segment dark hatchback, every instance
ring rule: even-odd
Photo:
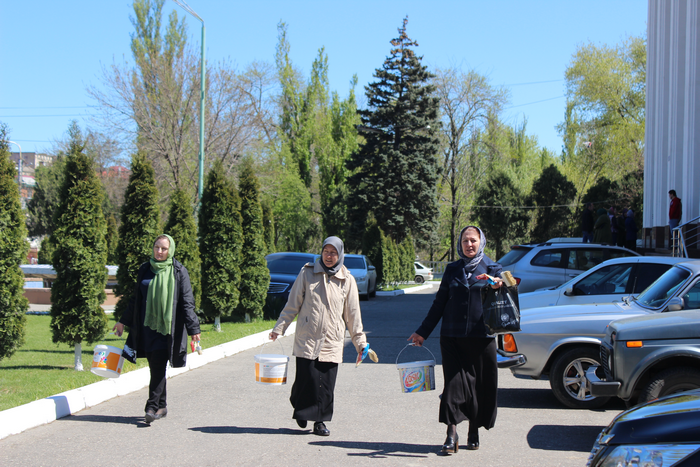
[[[284,307],[288,299],[291,288],[303,266],[307,263],[313,263],[321,256],[317,254],[289,252],[271,253],[265,257],[270,274],[270,281],[264,311],[266,319],[277,319],[281,311]]]
[[[643,466],[688,467],[700,465],[700,389],[668,396],[633,408],[618,415],[601,433],[595,443],[586,466],[595,467],[639,467]]]

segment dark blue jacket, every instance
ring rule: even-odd
[[[416,333],[422,337],[427,339],[442,318],[442,324],[440,333],[441,337],[488,337],[482,315],[481,290],[487,283],[487,281],[477,280],[476,276],[485,273],[499,278],[502,270],[501,265],[484,256],[468,281],[464,269],[464,262],[460,260],[447,265],[436,297],[426,317]]]

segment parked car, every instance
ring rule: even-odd
[[[590,467],[615,467],[619,466],[630,467],[654,466],[673,467],[695,467],[700,465],[700,390],[681,393],[659,399],[649,403],[635,407],[620,414],[602,431],[595,442],[586,465]]]
[[[270,283],[268,289],[264,311],[265,317],[272,319],[276,319],[286,304],[292,286],[303,266],[307,263],[317,261],[320,255],[307,253],[287,252],[271,253],[265,257],[270,274]]]
[[[354,254],[345,254],[344,260],[344,264],[349,271],[354,276],[357,283],[358,291],[361,299],[367,300],[376,295],[376,287],[377,277],[376,270],[367,256]]]
[[[591,396],[587,383],[586,372],[590,366],[600,366],[600,345],[605,335],[607,325],[613,320],[635,316],[656,314],[695,306],[694,302],[685,299],[680,307],[678,298],[695,294],[700,274],[700,260],[689,260],[674,265],[650,286],[637,296],[629,296],[618,302],[598,304],[555,306],[525,309],[521,311],[521,332],[500,335],[498,341],[500,356],[499,366],[503,368],[509,367],[516,377],[549,378],[551,387],[556,397],[565,405],[572,408],[594,408],[603,405],[608,399]],[[598,377],[603,378],[602,369],[598,367]]]
[[[419,262],[415,261],[414,264],[415,276],[414,280],[416,284],[420,284],[426,282],[424,281],[429,281],[433,280],[433,269],[425,266]]]
[[[620,300],[625,296],[638,294],[646,288],[674,264],[687,260],[686,258],[651,256],[629,256],[608,260],[593,268],[558,286],[525,293],[519,293],[519,304],[521,309],[560,305],[595,303],[607,303]]]
[[[632,405],[646,402],[678,392],[700,388],[700,310],[696,309],[672,313],[641,316],[614,321],[609,326],[600,348],[601,352],[600,357],[606,380],[602,382],[590,368],[587,377],[592,395],[605,397],[618,396]],[[679,308],[686,304],[690,307],[700,308],[700,285],[696,284],[692,289],[681,298],[675,298]]]
[[[502,266],[504,271],[510,271],[518,283],[519,293],[530,292],[541,288],[557,286],[611,258],[641,255],[626,248],[606,244],[545,242],[547,243],[516,245],[498,261]]]

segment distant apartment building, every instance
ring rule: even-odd
[[[21,172],[20,177],[21,181],[20,188],[20,195],[22,207],[26,209],[26,204],[33,196],[35,185],[35,171],[37,167],[52,165],[56,157],[46,154],[31,152],[21,152]],[[20,152],[10,152],[11,159],[15,164],[16,169],[20,172],[20,163],[19,165],[20,156]]]

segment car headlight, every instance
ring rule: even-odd
[[[362,282],[366,280],[367,276],[365,275],[360,276],[356,277],[356,281],[358,282]]]
[[[684,458],[695,451],[700,448],[700,444],[662,444],[658,445],[623,445],[615,447],[607,457],[597,463],[595,467],[655,467],[660,466],[667,467],[671,467]]]

